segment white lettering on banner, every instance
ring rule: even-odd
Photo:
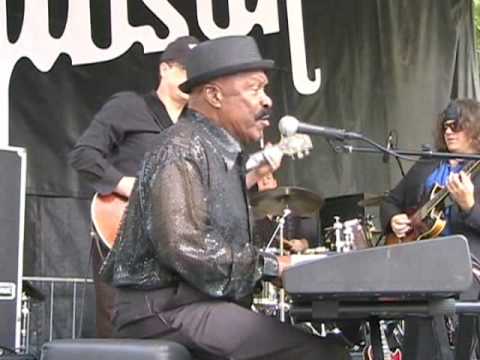
[[[277,0],[266,0],[258,1],[255,11],[251,12],[246,9],[244,1],[234,0],[228,1],[230,19],[228,27],[222,28],[217,26],[213,18],[213,0],[197,0],[197,14],[199,26],[205,35],[210,39],[224,36],[233,35],[246,34],[257,24],[261,26],[265,34],[274,33],[279,32],[279,26],[278,7]]]
[[[23,23],[18,39],[15,43],[9,42],[7,32],[7,16],[6,1],[0,0],[0,25],[2,29],[0,36],[0,44],[2,51],[2,66],[0,70],[0,109],[4,110],[0,117],[0,146],[8,146],[9,122],[9,83],[15,65],[20,58],[27,57],[41,71],[48,72],[61,54],[67,54],[71,59],[72,65],[99,63],[117,58],[124,53],[136,42],[142,43],[145,53],[163,51],[168,43],[178,37],[189,33],[188,25],[185,19],[171,4],[168,0],[142,0],[145,5],[169,30],[168,38],[160,39],[150,25],[135,26],[129,25],[127,0],[110,0],[111,18],[111,45],[104,49],[97,47],[92,39],[92,30],[90,16],[90,0],[69,0],[66,25],[62,35],[58,38],[51,37],[49,30],[48,0],[24,0],[24,10]],[[279,32],[278,0],[266,0],[258,1],[255,11],[249,11],[241,0],[229,1],[229,27],[221,28],[216,25],[213,18],[213,0],[197,0],[197,14],[200,27],[207,37],[212,38],[228,35],[246,35],[257,24],[261,26],[265,34]],[[301,0],[287,0],[287,13],[294,85],[300,94],[311,94],[317,91],[320,85],[320,69],[315,69],[315,81],[309,80],[305,60],[305,44]]]
[[[290,49],[291,55],[291,59],[292,75],[295,88],[300,94],[307,95],[315,93],[320,88],[321,82],[321,72],[320,68],[315,68],[315,77],[313,81],[308,78],[306,59],[305,42],[302,5],[301,1],[295,0],[287,0],[287,13]]]

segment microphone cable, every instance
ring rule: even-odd
[[[395,150],[396,149],[398,148],[398,134],[397,130],[391,130],[389,133],[389,137],[391,133],[392,139],[391,149]],[[396,156],[394,157],[396,161],[402,177],[406,176],[404,175],[406,174],[401,161],[401,158]]]

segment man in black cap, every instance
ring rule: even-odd
[[[195,37],[183,36],[170,43],[160,57],[159,66],[159,84],[156,90],[145,94],[138,94],[134,92],[123,92],[114,94],[95,116],[91,124],[79,139],[70,155],[71,164],[100,195],[115,193],[125,199],[129,198],[142,160],[146,151],[151,150],[161,132],[175,123],[182,112],[188,100],[188,94],[179,90],[178,85],[186,80],[185,62],[192,49],[199,43]],[[95,234],[96,244],[92,247],[93,269],[96,291],[96,325],[98,337],[111,337],[112,328],[110,318],[110,310],[114,290],[98,278],[98,271],[108,250]]]
[[[253,245],[247,195],[247,189],[264,176],[279,167],[281,156],[245,174],[245,157],[240,144],[259,140],[268,123],[268,114],[273,102],[264,92],[269,79],[264,71],[273,68],[273,60],[263,60],[252,37],[234,36],[207,41],[197,45],[187,61],[187,80],[179,88],[190,94],[189,109],[181,121],[161,134],[158,148],[148,155],[133,191],[118,240],[104,263],[102,275],[118,289],[114,313],[114,333],[116,337],[161,338],[177,341],[186,346],[197,359],[348,359],[348,353],[343,347],[331,341],[316,337],[245,307],[258,281],[262,279],[277,279],[289,263],[290,257],[278,257],[262,252]]]

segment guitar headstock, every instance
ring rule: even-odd
[[[309,154],[313,146],[311,139],[308,135],[304,134],[296,134],[291,136],[282,137],[279,143],[277,144],[279,148],[283,153],[285,155],[291,156],[293,158],[297,157],[297,158],[301,159]]]

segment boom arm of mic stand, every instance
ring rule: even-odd
[[[404,158],[410,160],[415,160],[409,156],[437,159],[455,159],[476,160],[480,160],[480,155],[455,153],[427,151],[417,151],[393,149],[389,149],[360,134],[352,133],[357,135],[356,140],[365,142],[371,145],[372,147],[347,145],[339,145],[334,148],[337,150],[341,150],[347,153],[359,152],[364,153],[388,154],[396,158]]]

